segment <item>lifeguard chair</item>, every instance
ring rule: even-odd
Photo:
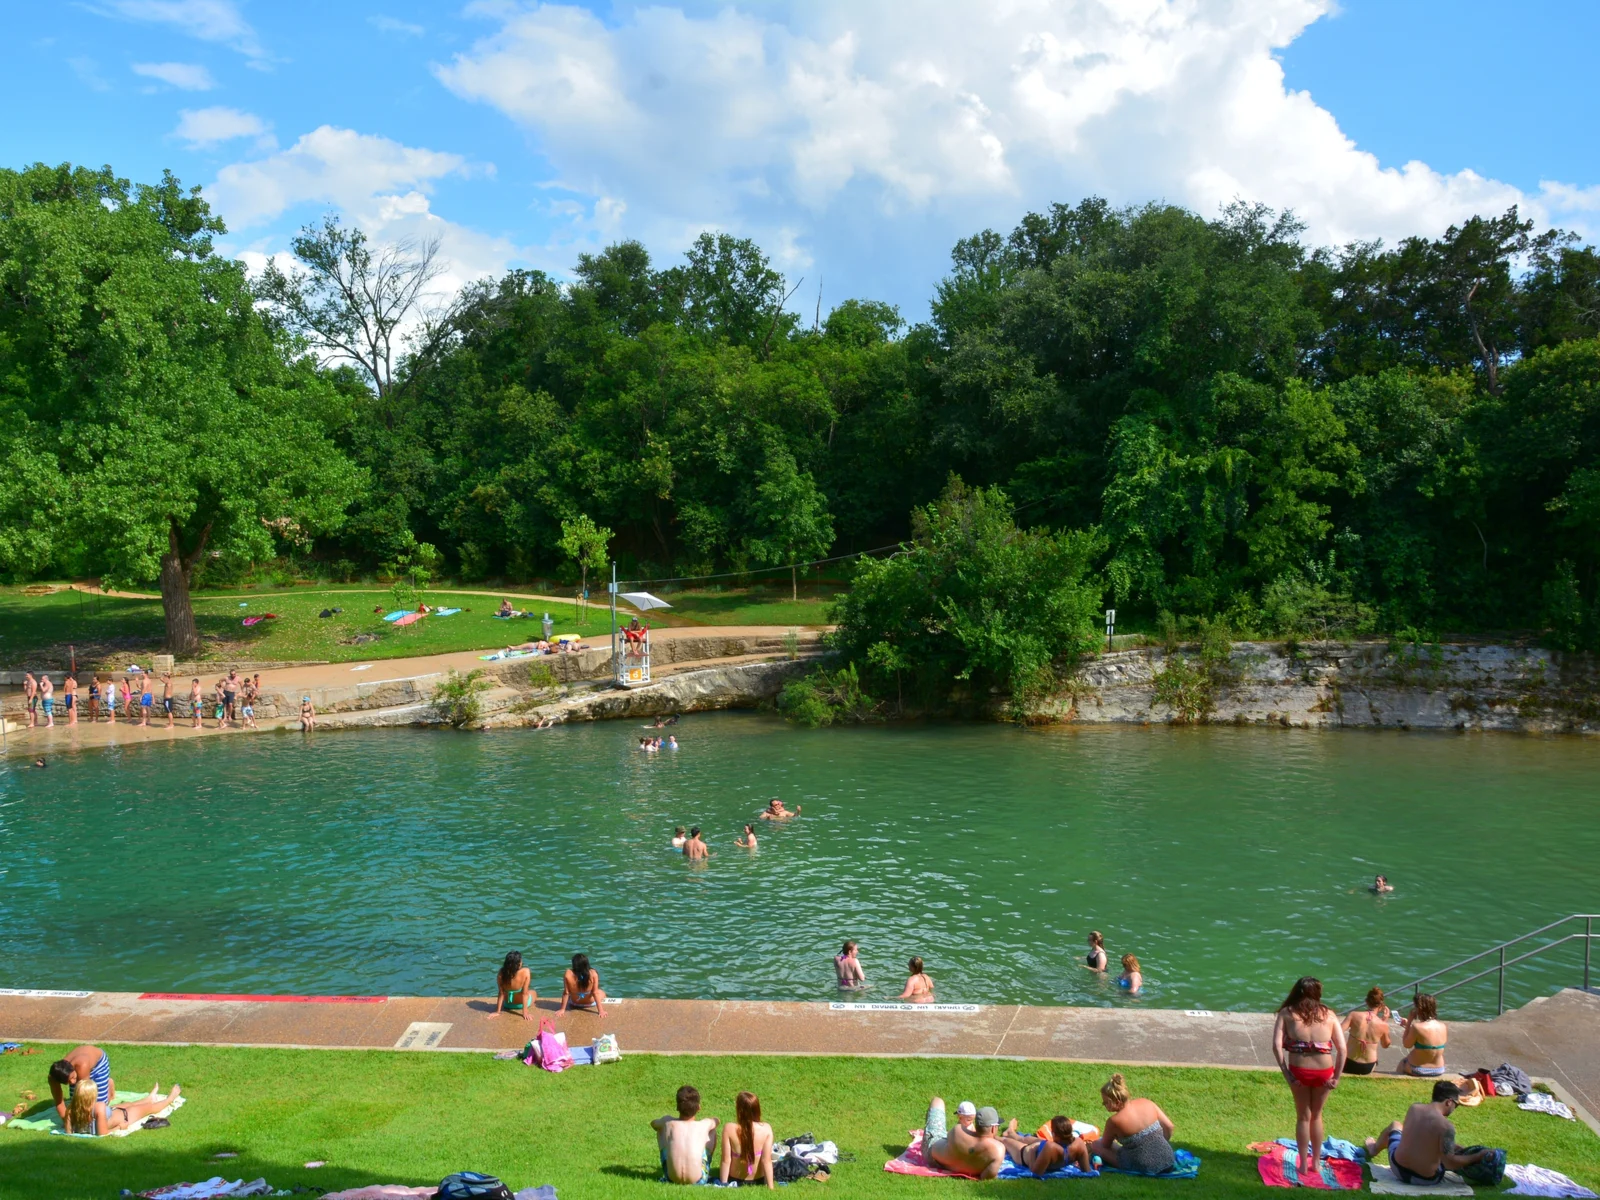
[[[610,583],[612,626],[612,648],[615,683],[624,688],[648,684],[651,680],[651,654],[650,631],[647,626],[638,632],[618,629],[616,603],[619,598],[626,601],[642,613],[658,608],[671,608],[670,604],[647,592],[620,593],[615,579]]]

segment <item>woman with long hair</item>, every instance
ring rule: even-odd
[[[1158,1105],[1146,1098],[1132,1097],[1121,1072],[1113,1074],[1101,1090],[1102,1106],[1111,1114],[1100,1137],[1089,1148],[1089,1152],[1111,1167],[1146,1175],[1157,1175],[1175,1166],[1175,1155],[1171,1142],[1174,1125]]]
[[[98,1087],[91,1079],[82,1079],[74,1086],[64,1120],[66,1132],[102,1136],[135,1124],[170,1105],[180,1097],[181,1089],[177,1084],[163,1097],[157,1086],[145,1100],[130,1103],[108,1105],[99,1099]]]
[[[1446,1024],[1438,1018],[1436,997],[1430,994],[1419,994],[1415,996],[1410,1016],[1401,1022],[1404,1030],[1403,1045],[1407,1050],[1398,1067],[1399,1073],[1425,1077],[1440,1077],[1446,1072],[1444,1051],[1448,1041],[1448,1029]]]
[[[497,976],[497,986],[498,996],[495,1014],[502,1012],[521,1013],[524,1020],[531,1020],[533,1001],[537,1000],[537,993],[531,986],[531,972],[523,963],[520,951],[512,951],[507,954]]]
[[[1272,1039],[1273,1052],[1294,1098],[1296,1113],[1297,1170],[1320,1178],[1323,1145],[1325,1136],[1322,1112],[1329,1091],[1336,1086],[1348,1052],[1343,1027],[1333,1012],[1322,1003],[1322,985],[1315,977],[1303,977],[1296,982],[1277,1013]]]
[[[934,981],[925,973],[923,960],[919,957],[912,957],[908,964],[908,979],[904,989],[896,999],[916,1003],[930,1003],[934,1001]]]
[[[750,1186],[756,1181],[758,1169],[768,1189],[774,1188],[773,1150],[774,1136],[770,1125],[761,1121],[760,1099],[750,1091],[740,1091],[735,1100],[735,1120],[722,1125],[721,1138],[720,1181],[725,1187],[731,1178],[741,1186]]]
[[[1341,1026],[1347,1035],[1348,1052],[1343,1071],[1346,1075],[1370,1075],[1376,1067],[1379,1050],[1391,1046],[1390,1023],[1391,1014],[1381,988],[1372,987],[1367,994],[1364,1008],[1354,1009],[1345,1016]]]
[[[1108,960],[1103,941],[1103,936],[1100,931],[1094,930],[1089,933],[1087,943],[1089,948],[1085,965],[1088,970],[1104,973],[1107,968]]]
[[[579,953],[573,955],[571,967],[564,973],[562,1001],[557,1013],[564,1012],[569,1006],[575,1009],[592,1009],[597,1016],[604,1016],[602,1005],[607,996],[599,985],[598,972],[592,968],[586,955]]]
[[[1121,963],[1124,972],[1118,979],[1118,985],[1126,989],[1130,995],[1138,994],[1142,986],[1142,972],[1138,959],[1131,952],[1122,956]]]

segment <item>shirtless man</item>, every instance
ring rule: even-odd
[[[1490,1152],[1486,1149],[1465,1153],[1457,1152],[1455,1128],[1449,1118],[1459,1104],[1460,1092],[1455,1082],[1441,1081],[1434,1084],[1431,1102],[1411,1104],[1403,1122],[1392,1122],[1375,1138],[1367,1139],[1365,1145],[1369,1162],[1375,1161],[1376,1154],[1387,1151],[1392,1170],[1401,1183],[1426,1186],[1441,1182],[1447,1170],[1458,1170],[1477,1162]]]
[[[173,684],[171,671],[163,672],[162,681],[163,687],[162,704],[166,719],[167,728],[171,729],[174,725],[174,709]]]
[[[198,677],[192,679],[190,695],[191,710],[193,719],[192,727],[196,729],[202,728],[202,714],[203,708],[201,683]]]
[[[26,672],[23,685],[28,714],[28,722],[30,729],[37,724],[38,685],[34,675],[30,672]]]
[[[140,727],[148,727],[153,703],[152,681],[148,672],[141,672],[141,689],[139,702],[141,713]]]
[[[666,1115],[652,1121],[651,1126],[657,1133],[664,1180],[671,1183],[695,1185],[709,1182],[713,1137],[719,1124],[717,1117],[699,1117],[700,1096],[696,1088],[685,1084],[678,1089],[676,1096],[677,1117]]]
[[[691,828],[688,839],[683,846],[683,854],[689,861],[703,860],[709,858],[709,851],[706,843],[702,840],[700,827],[696,826]]]
[[[1051,1136],[1047,1139],[1034,1135],[1018,1135],[1016,1131],[1017,1122],[1014,1118],[1000,1138],[1014,1161],[1026,1167],[1037,1177],[1042,1177],[1053,1171],[1069,1165],[1087,1173],[1094,1170],[1086,1142],[1074,1133],[1071,1119],[1059,1115],[1052,1118],[1050,1125]]]
[[[46,719],[46,728],[54,728],[54,685],[47,673],[41,673],[38,686],[40,702]]]
[[[971,1132],[959,1123],[955,1129],[947,1131],[945,1104],[941,1097],[935,1096],[931,1101],[924,1123],[924,1157],[932,1164],[962,1175],[980,1179],[995,1179],[1004,1165],[1006,1149],[998,1134],[999,1116],[994,1107],[986,1106],[978,1110]]]
[[[68,718],[67,722],[69,726],[78,724],[77,697],[77,683],[74,675],[67,673],[63,682],[64,704]]]
[[[110,1072],[109,1058],[100,1047],[85,1044],[77,1047],[51,1065],[48,1075],[52,1096],[58,1115],[65,1121],[72,1089],[81,1080],[91,1080],[96,1084],[99,1102],[109,1104],[115,1094],[114,1081]]]
[[[769,803],[768,808],[759,815],[762,820],[781,821],[792,819],[801,814],[801,806],[797,805],[795,810],[788,810],[781,799],[773,798]]]

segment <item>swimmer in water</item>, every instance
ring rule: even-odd
[[[696,861],[707,859],[710,855],[709,849],[701,837],[701,830],[699,826],[690,828],[689,839],[683,844],[683,854],[687,860]]]
[[[1393,886],[1389,883],[1384,875],[1378,873],[1371,887],[1372,891],[1377,894],[1389,893],[1394,890]]]
[[[1107,957],[1103,942],[1103,935],[1098,931],[1091,931],[1088,936],[1088,943],[1089,951],[1086,957],[1085,968],[1094,971],[1105,973],[1107,966]]]
[[[1142,985],[1142,975],[1139,962],[1132,953],[1122,955],[1121,964],[1124,971],[1117,981],[1118,985],[1128,990],[1131,996],[1138,994]]]
[[[773,798],[766,809],[760,815],[760,819],[774,821],[785,821],[801,815],[801,806],[797,805],[796,810],[788,810],[781,799]]]
[[[677,750],[679,746],[674,736],[669,735],[664,748],[673,751]]]
[[[688,839],[684,827],[679,826],[675,828],[671,843],[672,848],[676,850],[682,850]]]
[[[736,846],[753,850],[757,848],[757,838],[752,824],[746,824],[744,827],[744,835],[739,838],[735,841]]]
[[[908,965],[908,979],[904,989],[897,999],[917,1003],[930,1003],[934,1001],[934,983],[924,970],[923,960],[919,957],[912,957]]]
[[[858,944],[854,941],[848,941],[843,944],[841,952],[835,956],[835,964],[838,988],[846,990],[857,990],[867,987],[867,982],[858,955]]]

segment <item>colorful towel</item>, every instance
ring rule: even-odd
[[[1394,1195],[1471,1197],[1474,1193],[1458,1174],[1448,1171],[1441,1182],[1429,1185],[1401,1183],[1390,1167],[1373,1163],[1370,1167],[1372,1174],[1371,1190],[1373,1194]]]
[[[385,615],[382,619],[386,622],[392,623],[398,621],[409,614],[409,610],[398,610]]]
[[[443,617],[457,614],[464,610],[458,607],[450,607],[436,609],[433,615]]]
[[[1184,1179],[1197,1177],[1203,1160],[1186,1149],[1174,1148],[1175,1166],[1158,1174],[1154,1175],[1104,1165],[1101,1170],[1155,1179]]]
[[[910,1143],[900,1155],[885,1163],[884,1171],[891,1173],[929,1177],[972,1178],[929,1163],[922,1150],[923,1130],[910,1130]],[[1042,1176],[1036,1176],[1024,1166],[1016,1163],[1008,1156],[998,1178],[1003,1180],[1096,1178],[1099,1172],[1084,1172],[1074,1167],[1065,1166]]]
[[[1325,1139],[1321,1157],[1332,1160],[1346,1160],[1360,1163],[1366,1161],[1365,1149],[1345,1140],[1329,1137]],[[1280,1138],[1270,1142],[1258,1142],[1249,1144],[1249,1149],[1259,1154],[1271,1153],[1275,1147],[1285,1147],[1291,1150],[1297,1150],[1297,1142],[1292,1138]]]
[[[65,1135],[64,1125],[53,1106],[49,1106],[29,1116],[17,1117],[6,1123],[5,1128]],[[146,1121],[156,1117],[166,1118],[187,1102],[187,1097],[180,1095],[173,1103],[139,1121],[131,1126],[113,1131],[105,1136],[120,1137],[127,1136],[143,1127]],[[131,1093],[119,1090],[113,1099],[113,1105],[135,1103],[150,1098],[148,1093]],[[92,1133],[78,1133],[70,1136],[93,1137]]]
[[[426,614],[415,612],[411,612],[400,617],[393,622],[397,626],[407,626],[416,623],[423,619]]]
[[[1561,1173],[1533,1165],[1507,1164],[1504,1177],[1517,1185],[1502,1194],[1570,1198],[1574,1200],[1600,1200],[1593,1191],[1580,1185]]]
[[[1296,1165],[1297,1151],[1274,1145],[1273,1151],[1258,1158],[1258,1171],[1264,1183],[1271,1187],[1294,1187],[1301,1186],[1334,1190],[1359,1190],[1363,1182],[1363,1171],[1358,1163],[1345,1159],[1324,1159],[1320,1176],[1303,1175]]]

